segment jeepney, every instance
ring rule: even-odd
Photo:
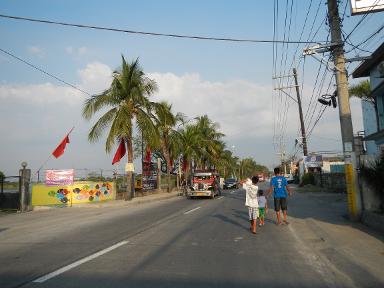
[[[202,197],[209,197],[213,199],[215,196],[219,195],[220,189],[219,184],[220,186],[220,177],[217,172],[209,171],[196,171],[192,176],[190,189],[188,189],[187,194],[187,198]]]

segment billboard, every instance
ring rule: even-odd
[[[304,163],[307,168],[316,168],[321,167],[323,166],[323,162],[322,155],[313,155],[311,156],[304,156]]]
[[[383,11],[384,9],[384,0],[352,0],[350,1],[351,9],[351,15],[365,14]]]
[[[143,162],[142,177],[142,187],[143,191],[145,191],[157,189],[157,182],[158,170],[157,163],[149,162]]]

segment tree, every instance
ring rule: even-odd
[[[106,152],[109,153],[114,145],[119,139],[124,139],[127,144],[128,157],[128,163],[132,163],[134,158],[133,151],[133,136],[134,124],[143,135],[148,138],[157,132],[152,121],[150,111],[153,104],[148,98],[158,89],[155,81],[148,78],[140,67],[138,59],[130,63],[126,62],[123,55],[121,71],[115,71],[113,74],[113,80],[110,87],[100,94],[94,95],[85,101],[83,109],[83,118],[89,120],[98,112],[108,109],[94,125],[88,135],[89,142],[96,142],[101,136],[104,130],[109,128],[109,130],[105,145]],[[132,172],[127,172],[127,190],[123,198],[128,201],[132,196]]]
[[[224,142],[220,141],[224,134],[218,131],[219,127],[219,124],[210,120],[207,115],[203,115],[205,116],[196,117],[197,122],[196,125],[196,133],[200,134],[199,152],[200,156],[197,162],[201,168],[205,168],[209,167],[214,166],[214,162],[218,159],[220,154],[224,147]]]
[[[178,141],[178,145],[179,153],[182,157],[185,168],[185,175],[186,179],[189,179],[190,169],[190,165],[192,160],[197,158],[199,154],[199,144],[201,141],[201,134],[197,130],[196,125],[192,124],[189,124],[184,127],[178,130],[178,134],[179,136]]]
[[[3,180],[5,177],[4,173],[1,171],[0,172],[0,181],[4,181]]]
[[[372,97],[370,85],[370,81],[368,80],[364,80],[355,85],[352,85],[349,89],[349,96],[352,97],[356,97],[368,102],[372,104],[375,110],[375,116],[377,127],[378,130],[379,128],[379,121],[377,107],[376,98]]]
[[[169,103],[162,101],[164,102],[157,103],[153,105],[155,114],[154,120],[157,133],[159,140],[161,152],[166,162],[167,166],[167,171],[166,169],[167,177],[167,192],[170,192],[170,179],[171,159],[174,160],[174,157],[171,158],[172,152],[175,148],[177,137],[175,129],[176,123],[183,121],[183,116],[179,113],[175,115],[172,112],[172,105],[168,104]]]

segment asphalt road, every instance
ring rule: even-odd
[[[315,195],[294,195],[289,203],[290,225],[278,226],[274,224],[274,212],[269,208],[265,227],[259,227],[256,235],[250,234],[247,211],[244,205],[244,190],[224,190],[223,196],[215,199],[187,199],[181,197],[134,206],[95,208],[67,208],[4,216],[0,217],[0,288],[27,287],[93,287],[267,287],[384,287],[382,272],[384,251],[382,237],[353,225],[339,217],[346,207],[344,199],[331,195],[320,198]]]

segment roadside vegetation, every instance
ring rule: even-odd
[[[360,170],[361,175],[376,193],[380,200],[380,204],[379,207],[380,211],[378,212],[384,213],[384,187],[382,183],[382,179],[384,179],[384,153],[380,153],[382,154],[373,162],[366,166],[362,166]]]
[[[258,173],[268,173],[268,169],[251,158],[240,159],[234,155],[231,150],[227,148],[223,139],[224,135],[220,130],[220,125],[212,120],[206,115],[199,115],[190,120],[180,113],[172,112],[172,105],[164,101],[159,103],[151,101],[150,97],[157,91],[157,83],[146,76],[137,59],[129,64],[122,55],[122,65],[120,70],[114,72],[111,86],[100,94],[92,96],[85,101],[83,108],[83,117],[88,120],[100,113],[104,113],[91,128],[88,136],[89,142],[97,142],[106,130],[107,135],[105,150],[108,154],[118,142],[124,141],[128,155],[128,162],[132,163],[135,158],[144,154],[148,147],[155,155],[167,163],[166,171],[168,192],[171,187],[171,174],[178,164],[187,179],[190,174],[191,169],[216,169],[225,178],[234,176],[239,179]],[[127,184],[127,191],[124,198],[128,199],[132,193],[131,186]],[[131,183],[132,172],[127,172],[127,183]]]

